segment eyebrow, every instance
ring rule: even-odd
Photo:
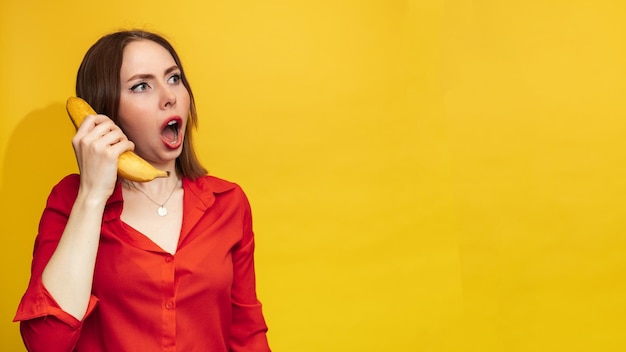
[[[152,74],[136,74],[129,78],[127,81],[128,82],[138,79],[152,79],[156,77]],[[166,76],[172,72],[173,72],[180,69],[177,65],[173,65],[164,71],[164,76]]]

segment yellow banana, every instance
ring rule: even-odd
[[[146,161],[131,151],[126,151],[120,155],[118,162],[118,174],[122,177],[134,182],[145,182],[150,181],[158,177],[169,177],[169,171],[158,170]],[[92,107],[85,101],[78,97],[69,97],[66,103],[66,107],[69,117],[77,130],[80,125],[87,116],[96,114]]]

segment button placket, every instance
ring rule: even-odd
[[[163,311],[163,340],[165,345],[170,346],[175,346],[176,336],[176,265],[175,256],[171,254],[165,254],[162,258],[163,261],[162,268],[163,299],[162,303]],[[171,350],[167,348],[163,350]]]

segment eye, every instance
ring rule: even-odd
[[[181,76],[178,72],[177,74],[173,74],[168,80],[168,83],[174,84],[178,84],[181,80]]]
[[[133,92],[141,92],[146,91],[149,87],[148,83],[142,82],[132,86],[130,89]]]

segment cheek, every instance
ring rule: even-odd
[[[191,112],[190,99],[189,95],[187,92],[181,99],[181,105],[187,107],[185,116],[181,116],[184,120],[184,125],[187,126],[190,122],[190,110]]]
[[[191,107],[190,104],[190,97],[188,93],[182,96],[182,100],[181,103],[182,105],[187,107],[187,108],[189,111]]]
[[[118,116],[118,123],[124,132],[129,138],[132,135],[136,135],[137,131],[141,131],[142,121],[141,116],[146,116],[144,112],[138,109],[128,106],[124,108],[120,108]]]

